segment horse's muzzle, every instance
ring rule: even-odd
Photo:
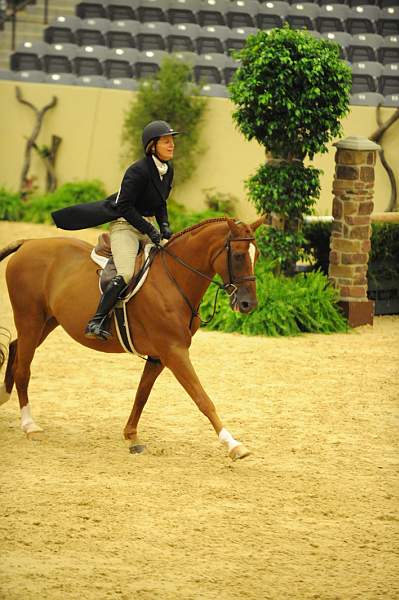
[[[230,302],[231,308],[235,311],[246,314],[252,312],[256,308],[258,304],[256,296],[246,290],[242,290],[238,289],[236,293],[231,297]]]

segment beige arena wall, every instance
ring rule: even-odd
[[[57,106],[46,114],[38,141],[39,146],[50,143],[52,133],[62,137],[56,168],[60,184],[70,181],[97,178],[104,182],[107,192],[111,193],[117,190],[126,165],[122,160],[120,140],[124,113],[135,96],[133,92],[110,89],[49,85],[0,81],[0,186],[17,191],[23,162],[25,140],[33,130],[34,119],[32,110],[18,103],[15,96],[15,88],[18,84],[24,97],[39,109],[49,103],[54,95],[58,100]],[[241,218],[250,219],[257,214],[247,198],[244,182],[264,160],[264,150],[255,142],[247,142],[235,127],[231,115],[234,107],[228,99],[210,98],[206,120],[203,130],[202,142],[204,150],[198,161],[198,167],[189,182],[174,191],[173,196],[189,208],[201,210],[204,206],[204,189],[213,188],[219,192],[234,194],[239,200],[238,213]],[[321,196],[316,209],[317,214],[324,215],[331,214],[335,148],[331,145],[328,154],[316,156],[312,164],[324,171],[321,181]],[[375,107],[353,107],[350,114],[343,122],[344,136],[354,135],[370,137],[377,128]],[[387,160],[394,171],[399,189],[399,121],[384,135],[383,144]],[[390,197],[390,186],[388,177],[379,160],[376,169],[375,200],[375,212],[387,211]],[[38,156],[33,156],[31,174],[37,175],[40,186],[44,186],[45,171]],[[393,114],[394,109],[384,108],[381,113],[384,121]]]

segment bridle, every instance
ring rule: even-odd
[[[191,311],[190,328],[194,317],[198,317],[202,325],[208,324],[215,316],[218,295],[220,290],[225,291],[230,298],[231,303],[235,303],[238,289],[241,284],[246,281],[253,281],[257,278],[253,275],[239,277],[235,277],[232,262],[232,250],[231,246],[232,242],[241,242],[245,241],[252,242],[256,239],[252,236],[233,238],[230,233],[222,247],[211,260],[211,267],[223,251],[227,250],[227,259],[228,275],[229,279],[227,283],[221,283],[195,268],[190,265],[170,251],[166,246],[160,246],[159,250],[161,254],[164,267],[169,277],[187,304]],[[218,287],[214,301],[213,311],[211,317],[205,321],[201,319],[199,312],[199,308],[194,308],[186,295],[179,285],[175,278],[168,268],[165,258],[165,253],[177,262],[192,272],[207,280]]]

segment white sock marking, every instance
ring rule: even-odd
[[[239,444],[241,443],[234,439],[232,435],[224,428],[222,428],[218,435],[219,439],[220,442],[225,444],[229,447],[228,448],[229,453],[234,447],[241,445]]]
[[[30,411],[30,406],[26,404],[21,410],[21,429],[26,433],[39,432],[44,430],[37,425],[34,421]]]

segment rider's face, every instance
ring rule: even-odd
[[[174,149],[174,140],[172,135],[167,135],[159,138],[159,139],[156,145],[156,153],[162,161],[167,161],[173,159]]]

